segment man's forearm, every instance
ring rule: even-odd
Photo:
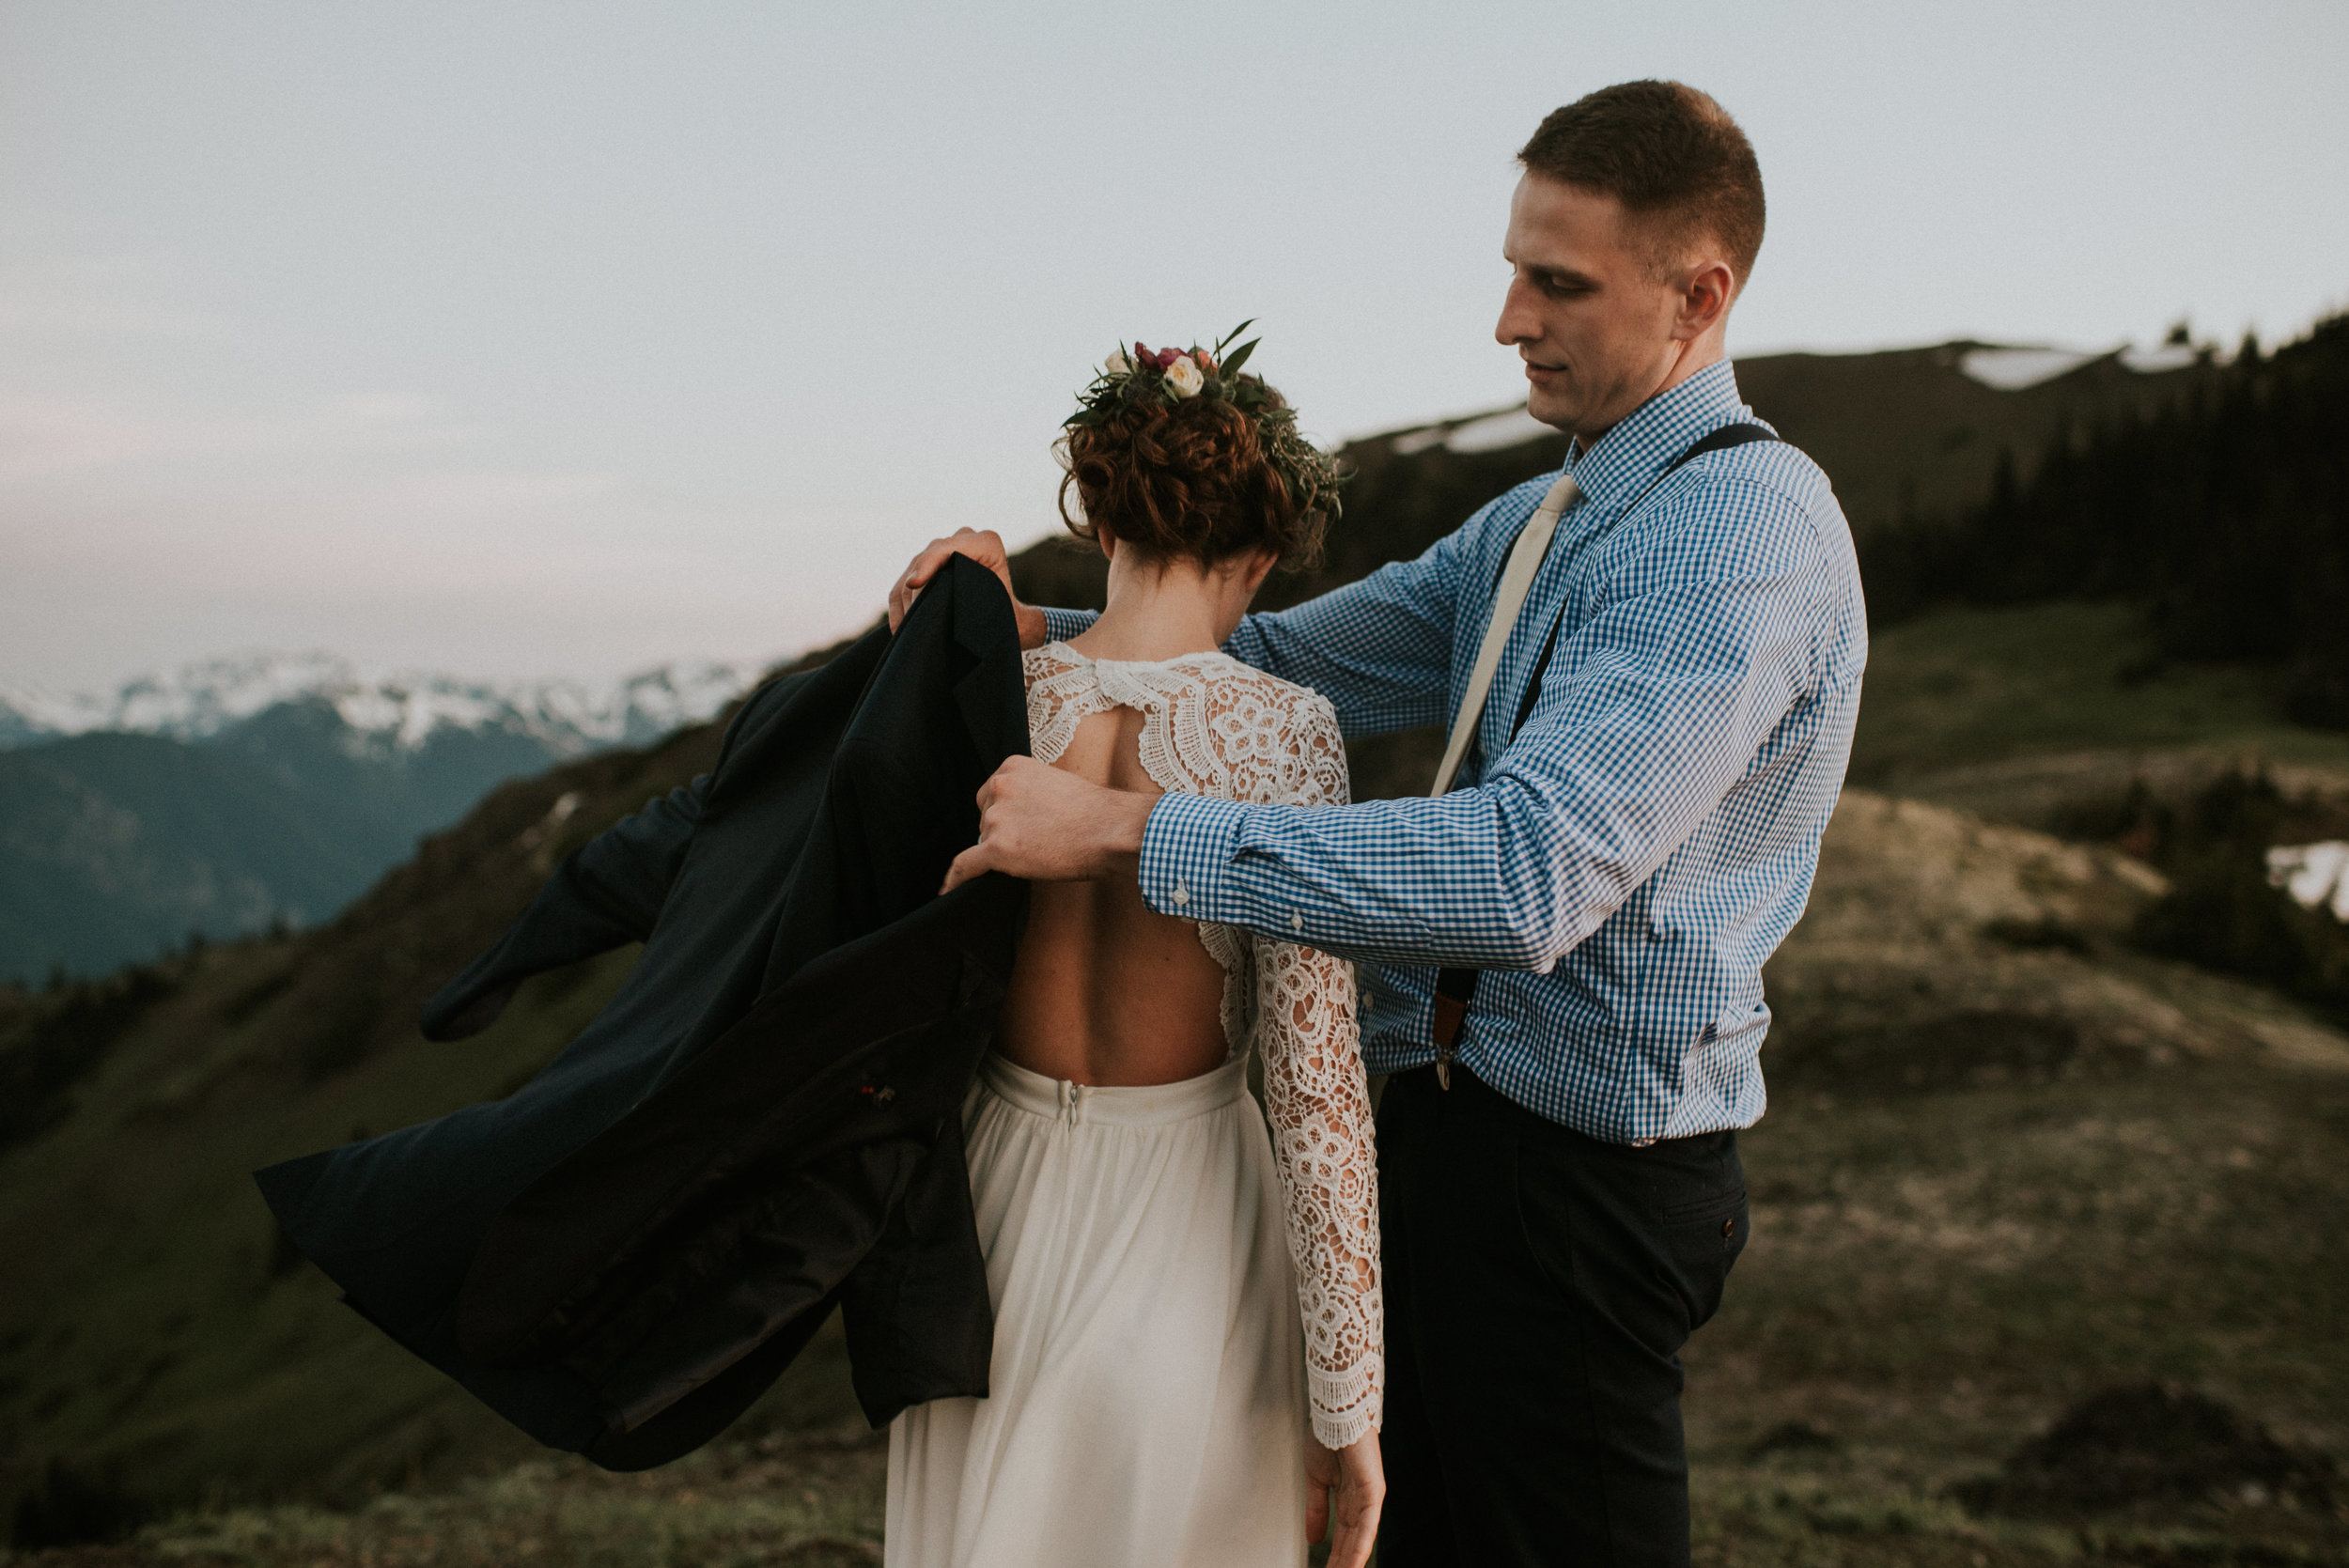
[[[1523,839],[1522,825],[1502,825],[1507,806],[1481,788],[1433,800],[1377,801],[1326,808],[1249,804],[1190,796],[1165,796],[1148,818],[1136,875],[1146,905],[1162,914],[1233,925],[1354,959],[1395,963],[1545,970],[1593,924],[1592,908],[1615,901],[1598,887],[1604,876],[1562,878],[1526,873],[1538,867],[1503,864],[1501,842]]]

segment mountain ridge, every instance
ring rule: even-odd
[[[538,738],[559,755],[577,755],[599,746],[644,744],[688,723],[705,720],[757,679],[767,664],[709,660],[672,660],[597,687],[570,678],[500,681],[416,669],[372,670],[329,651],[249,648],[184,662],[126,680],[105,697],[0,683],[0,749],[101,731],[154,735],[180,740],[210,740],[286,703],[324,702],[356,733],[412,751],[442,727],[503,727]]]

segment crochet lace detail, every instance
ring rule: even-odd
[[[1198,938],[1226,973],[1221,1018],[1234,1056],[1256,1048],[1264,1064],[1265,1106],[1288,1219],[1289,1247],[1298,1280],[1315,1435],[1326,1447],[1344,1448],[1380,1425],[1383,1384],[1383,1322],[1372,1117],[1359,1046],[1353,966],[1306,947],[1220,924],[1199,924]],[[1083,719],[1123,706],[1143,715],[1138,757],[1146,774],[1165,791],[1259,803],[1343,804],[1349,782],[1334,713],[1325,698],[1217,653],[1146,663],[1090,660],[1062,643],[1050,643],[1025,655],[1032,753],[1049,764],[1062,755]]]

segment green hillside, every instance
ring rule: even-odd
[[[2117,855],[1856,791],[1830,832],[1816,907],[1774,966],[1773,1111],[1745,1141],[1756,1231],[1720,1316],[1691,1346],[1688,1407],[1705,1563],[2349,1563],[2349,1536],[2323,1455],[2349,1449],[2349,1345],[2335,1329],[2349,1274],[2327,1239],[2349,1220],[2349,1039],[2258,989],[2131,954],[2124,934],[2160,881]],[[0,1234],[16,1312],[27,1239],[80,1219],[95,1235],[65,1250],[48,1293],[8,1328],[11,1430],[65,1449],[86,1502],[115,1483],[217,1502],[152,1525],[139,1544],[39,1557],[54,1563],[427,1564],[534,1562],[643,1565],[874,1561],[883,1450],[857,1439],[837,1361],[818,1358],[727,1442],[651,1476],[616,1478],[535,1458],[375,1339],[305,1267],[276,1271],[261,1211],[237,1191],[243,1165],[346,1133],[348,1117],[412,1114],[496,1089],[585,1015],[610,973],[544,982],[490,1037],[456,1048],[387,1039],[321,1078],[266,1049],[137,1095],[173,1053],[166,1041],[292,952],[259,947],[205,958],[89,1083],[80,1124],[23,1149],[0,1176],[14,1196]],[[2083,1505],[2009,1460],[2084,1398],[2157,1381],[2204,1400],[2244,1436],[2217,1447],[2155,1424],[2123,1458],[2185,1492]],[[467,840],[490,876],[524,873],[536,849],[518,843],[552,802],[517,790]],[[626,795],[690,758],[681,752],[606,782]],[[54,1514],[76,1495],[50,1474],[40,1502]],[[276,1494],[310,1499],[252,1509],[236,1500]]]
[[[261,929],[276,917],[325,916],[364,887],[378,863],[361,815],[292,787],[274,769],[235,752],[146,735],[93,734],[0,753],[0,977],[31,979],[59,966],[77,974],[107,973],[130,955],[149,956],[197,929],[223,936]]]

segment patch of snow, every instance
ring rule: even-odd
[[[1534,419],[1527,410],[1522,407],[1471,420],[1452,428],[1442,442],[1452,452],[1467,454],[1501,450],[1559,434],[1557,430]]]
[[[37,688],[0,686],[0,737],[20,733],[28,738],[58,735],[69,735],[104,726],[109,712],[108,705],[99,699],[80,694],[58,693]],[[20,740],[0,743],[23,743]]]
[[[104,728],[166,736],[183,739],[204,738],[279,705],[355,686],[359,677],[349,662],[323,652],[279,653],[256,650],[218,657],[133,679],[117,691]]]
[[[2040,348],[1979,348],[1967,350],[1958,361],[1962,373],[1983,384],[2002,391],[2020,391],[2061,376],[2098,356],[2089,352],[2044,347]]]
[[[2328,841],[2310,845],[2276,846],[2266,852],[2269,881],[2308,909],[2327,908],[2337,920],[2349,924],[2349,842]]]
[[[2139,374],[2158,374],[2189,367],[2198,362],[2200,352],[2190,345],[2164,344],[2149,348],[2129,347],[2120,351],[2119,362],[2126,368]]]

